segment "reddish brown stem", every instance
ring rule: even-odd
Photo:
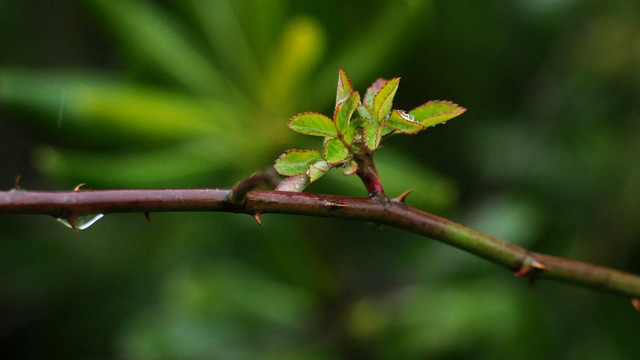
[[[44,192],[17,190],[0,192],[0,214],[44,214],[62,218],[70,218],[88,214],[126,212],[211,211],[244,213],[252,215],[263,213],[280,213],[363,220],[405,229],[449,244],[506,267],[520,276],[554,279],[596,289],[628,296],[637,303],[640,296],[640,277],[608,268],[533,252],[440,217],[413,208],[399,201],[391,200],[387,204],[374,199],[276,191],[250,191],[243,202],[233,203],[229,197],[233,190],[226,189],[165,189],[161,190],[85,190],[61,192]]]
[[[373,160],[373,152],[364,152],[360,154],[356,154],[354,158],[358,165],[356,173],[359,176],[367,190],[370,197],[380,199],[386,199],[386,196]]]

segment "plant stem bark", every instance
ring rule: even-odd
[[[27,191],[19,189],[0,193],[0,214],[40,214],[69,219],[83,215],[100,213],[192,211],[213,211],[243,213],[254,215],[264,213],[293,214],[369,221],[404,229],[444,242],[508,268],[519,276],[524,276],[534,279],[554,279],[598,290],[629,296],[635,304],[640,297],[640,277],[635,275],[603,267],[534,252],[506,242],[449,220],[412,208],[401,201],[393,200],[382,202],[376,199],[264,190],[250,191],[243,195],[243,201],[234,203],[233,189],[171,189],[149,190],[83,190],[60,192]]]

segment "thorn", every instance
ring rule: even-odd
[[[73,230],[77,233],[79,232],[78,228],[76,226],[76,217],[74,216],[70,216],[68,217],[67,218],[68,222],[72,229]]]
[[[391,200],[396,202],[405,203],[405,201],[409,194],[410,194],[415,190],[413,189],[409,189],[400,195],[396,197],[391,199]]]
[[[20,190],[21,188],[19,184],[21,177],[21,175],[17,175],[15,179],[14,186],[13,190],[15,191],[16,190]]]
[[[75,187],[73,191],[77,191],[76,192],[80,190],[81,187],[85,185],[85,183],[81,183],[79,184]]]
[[[153,223],[150,217],[150,212],[146,211],[145,210],[144,215],[146,218],[148,222],[152,224]]]
[[[635,309],[640,312],[640,299],[639,299],[636,297],[632,297],[631,300],[631,302]]]
[[[264,227],[263,222],[262,224],[261,217],[260,219],[261,214],[260,212],[256,212],[252,214],[252,216],[257,223],[262,227]]]
[[[543,271],[547,269],[547,267],[543,264],[534,259],[532,265],[531,263],[531,267],[538,270],[542,270]]]
[[[323,206],[330,209],[333,208],[343,208],[348,207],[348,205],[330,201],[325,201],[323,204]]]
[[[517,277],[521,277],[528,274],[533,270],[546,270],[547,268],[546,266],[538,261],[530,254],[526,254],[520,262],[520,268],[513,274]]]

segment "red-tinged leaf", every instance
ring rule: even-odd
[[[306,174],[301,174],[289,177],[280,182],[276,188],[277,191],[302,192],[310,183],[308,175]]]
[[[331,139],[325,143],[324,148],[324,157],[326,161],[330,164],[334,165],[339,163],[343,161],[348,157],[349,153],[349,149],[338,139]]]
[[[318,136],[327,136],[336,137],[337,135],[336,128],[332,120],[328,117],[319,113],[308,112],[298,114],[291,118],[288,123],[289,128],[297,132],[304,134]]]
[[[337,90],[336,99],[336,106],[347,99],[352,91],[353,91],[353,87],[349,78],[343,68],[339,68],[339,73]]]
[[[375,94],[373,102],[373,115],[377,118],[379,122],[384,122],[385,118],[391,112],[393,100],[396,92],[399,85],[400,78],[393,78],[385,83],[379,91]]]
[[[425,127],[433,126],[451,119],[465,112],[466,109],[454,103],[447,101],[430,101],[410,111],[409,114],[413,116],[415,121],[420,123]]]
[[[406,134],[414,134],[424,129],[424,126],[418,122],[414,121],[414,117],[408,114],[401,110],[393,110],[391,114],[385,123],[386,127],[394,129]]]
[[[275,170],[281,175],[288,176],[303,174],[308,171],[310,164],[311,164],[323,159],[321,155],[317,150],[302,150],[292,149],[288,150],[277,159],[274,165]]]
[[[379,78],[368,88],[365,94],[364,103],[369,109],[373,109],[373,105],[374,99],[375,96],[387,81],[386,79],[380,78]]]
[[[334,117],[335,125],[337,129],[338,133],[343,134],[347,131],[351,117],[359,103],[360,99],[359,93],[352,91],[349,95],[346,100],[342,102],[337,105],[334,111]]]

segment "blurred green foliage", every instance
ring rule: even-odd
[[[452,218],[509,241],[541,251],[640,273],[640,121],[639,3],[632,0],[603,2],[555,1],[325,1],[245,0],[133,1],[70,0],[55,2],[0,2],[0,170],[7,189],[20,173],[27,189],[69,189],[82,182],[89,188],[159,187],[229,187],[256,170],[268,167],[284,149],[313,146],[286,128],[287,119],[301,110],[329,113],[333,105],[337,68],[343,66],[358,89],[381,77],[402,76],[402,90],[394,97],[398,108],[408,108],[426,99],[449,99],[470,109],[463,118],[414,137],[389,138],[375,160],[386,190],[390,197],[414,187],[409,204]],[[559,284],[537,283],[534,291],[495,265],[419,236],[368,224],[335,220],[263,215],[264,230],[249,217],[231,214],[152,214],[153,225],[146,224],[143,215],[109,215],[79,235],[44,217],[0,216],[0,350],[12,358],[101,357],[162,358],[480,358],[631,358],[640,351],[637,339],[640,321],[627,300]],[[357,179],[330,175],[307,191],[363,196],[366,192]]]

